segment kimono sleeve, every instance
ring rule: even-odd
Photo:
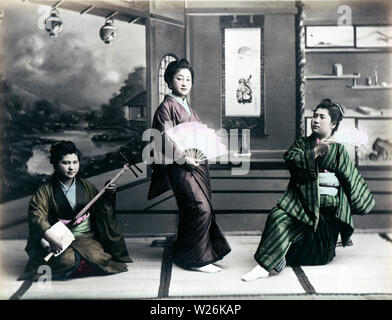
[[[303,139],[297,139],[292,146],[284,155],[284,159],[287,165],[291,175],[291,177],[299,183],[303,183],[309,180],[313,180],[317,178],[317,170],[315,158],[313,149],[306,148],[305,143]]]
[[[115,260],[123,262],[132,262],[129,256],[123,236],[118,224],[115,213],[116,195],[108,192],[105,192],[96,202],[92,208],[94,216],[97,233],[96,235],[105,251],[111,254]],[[93,198],[98,192],[97,188],[89,182],[88,187],[91,198]]]
[[[92,213],[96,216],[104,216],[106,217],[114,215],[116,200],[116,195],[106,191],[98,199],[93,205],[91,208]],[[86,180],[85,181],[85,185],[87,189],[86,192],[88,201],[89,201],[98,194],[98,189],[90,182]]]
[[[361,215],[369,213],[373,208],[375,204],[374,199],[364,179],[350,159],[347,151],[343,145],[339,145],[337,157],[337,167],[335,168],[335,172],[338,178],[342,185],[347,197],[351,210],[352,214],[359,214]]]
[[[162,155],[162,162],[157,164],[169,164],[173,163],[173,160],[176,161],[185,156],[185,152],[179,148],[177,146],[166,134],[165,131],[175,126],[174,125],[173,119],[167,107],[162,104],[158,108],[155,114],[152,127],[159,130],[162,134],[162,148],[156,151]]]
[[[49,202],[50,197],[48,188],[45,186],[41,186],[34,194],[29,202],[28,207],[28,216],[29,226],[32,233],[37,235],[42,236],[45,231],[51,227],[51,225],[48,220],[49,208]]]

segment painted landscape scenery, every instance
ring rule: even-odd
[[[143,147],[140,137],[146,126],[145,110],[146,106],[146,95],[145,74],[146,70],[145,51],[145,26],[116,21],[117,37],[110,45],[104,43],[99,36],[99,31],[104,23],[104,18],[61,9],[57,10],[63,22],[63,28],[57,37],[49,37],[43,25],[43,17],[50,15],[50,7],[28,3],[19,2],[14,4],[5,5],[1,27],[3,37],[0,49],[0,57],[3,62],[0,74],[1,106],[1,174],[2,187],[0,199],[3,202],[30,194],[39,185],[50,177],[52,170],[48,157],[50,143],[61,140],[72,140],[82,152],[81,169],[80,175],[87,177],[121,167],[124,162],[119,151],[140,162]]]

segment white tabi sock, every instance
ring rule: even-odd
[[[269,272],[259,265],[256,265],[251,271],[243,275],[241,279],[244,281],[252,281],[261,278],[265,278],[269,276]]]
[[[198,271],[208,273],[213,273],[218,272],[222,270],[221,268],[212,264],[210,264],[205,266],[199,267],[192,267],[191,269],[195,271]]]

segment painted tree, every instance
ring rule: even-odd
[[[128,101],[134,97],[138,94],[146,89],[146,80],[145,82],[146,71],[145,67],[135,67],[133,71],[129,73],[127,78],[124,82],[123,86],[119,89],[119,93],[113,95],[108,104],[104,104],[101,106],[102,118],[102,122],[113,124],[117,124],[124,123],[125,117],[124,111],[124,107]]]

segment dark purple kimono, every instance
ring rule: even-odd
[[[200,267],[220,260],[231,251],[230,247],[219,227],[212,209],[211,198],[211,190],[208,163],[191,168],[185,165],[174,164],[152,164],[153,169],[148,199],[151,199],[172,188],[179,210],[179,221],[176,241],[172,245],[172,260],[179,265],[186,268],[193,267]],[[152,127],[162,132],[170,127],[186,122],[201,122],[195,111],[191,107],[191,117],[186,111],[173,97],[167,95],[156,111],[153,120]],[[173,145],[175,152],[180,156],[184,154]],[[164,144],[171,143],[163,133]]]

